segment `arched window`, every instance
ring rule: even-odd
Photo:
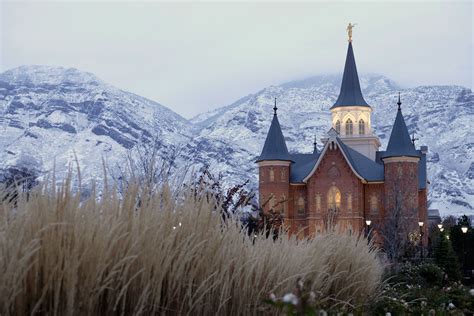
[[[360,119],[359,122],[359,133],[360,135],[364,135],[365,133],[365,123],[363,119]]]
[[[327,198],[328,204],[328,209],[334,210],[338,210],[340,209],[341,199],[341,194],[338,188],[334,186],[333,186],[329,189],[328,196],[328,200]]]
[[[274,172],[273,168],[270,168],[269,173],[269,181],[272,182],[274,181]]]
[[[286,208],[286,196],[284,195],[283,194],[280,200],[280,209],[281,209],[280,213],[283,215],[285,214]]]
[[[349,119],[351,118],[347,119],[345,129],[346,127],[346,135],[352,135],[353,133],[353,123],[351,119]]]
[[[316,194],[315,198],[316,210],[318,212],[320,212],[321,208],[321,196],[320,194]]]
[[[370,201],[370,210],[371,214],[377,214],[378,212],[378,200],[376,195],[375,194],[371,196]]]
[[[272,192],[271,196],[270,205],[270,209],[274,211],[275,211],[276,205],[276,198],[274,194]]]
[[[338,134],[340,134],[341,124],[342,123],[338,120],[335,125],[335,128]]]
[[[348,212],[351,212],[352,210],[352,195],[353,194],[349,193],[347,195],[347,206]]]
[[[304,215],[305,213],[305,202],[303,197],[301,196],[300,196],[297,201],[297,211],[298,215]]]
[[[281,171],[281,182],[285,182],[286,180],[286,172],[284,168],[282,168]]]

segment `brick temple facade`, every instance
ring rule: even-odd
[[[323,147],[319,152],[315,143],[313,152],[304,154],[289,153],[278,119],[276,101],[271,125],[262,152],[257,161],[259,168],[259,196],[260,206],[267,212],[271,210],[281,213],[284,219],[284,224],[291,233],[309,236],[331,229],[352,234],[359,234],[370,230],[375,235],[380,234],[387,225],[398,225],[406,234],[419,233],[421,221],[425,244],[427,236],[427,203],[426,146],[416,149],[403,118],[400,96],[398,98],[398,109],[394,102],[394,122],[388,145],[386,150],[380,150],[381,145],[378,137],[372,132],[371,125],[372,108],[365,100],[361,92],[351,40],[349,41],[340,94],[335,104],[331,107],[332,121],[327,124],[331,127],[327,135],[322,138]]]

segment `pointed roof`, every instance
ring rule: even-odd
[[[349,42],[344,71],[342,80],[340,93],[338,98],[334,105],[330,108],[332,109],[337,107],[346,106],[361,106],[370,107],[364,99],[361,90],[357,70],[352,46],[352,42]]]
[[[314,148],[313,150],[313,154],[316,155],[318,154],[317,144],[317,140],[316,136],[315,136],[313,144]]]
[[[419,153],[412,142],[402,113],[401,108],[400,96],[399,96],[397,113],[388,144],[387,149],[384,153],[382,158],[395,157],[405,156],[408,157],[420,157]]]
[[[274,110],[274,114],[272,122],[266,138],[264,146],[262,152],[257,161],[258,162],[266,160],[271,160],[292,161],[287,148],[286,144],[278,119],[276,111],[276,104]]]

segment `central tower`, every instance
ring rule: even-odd
[[[374,161],[378,150],[381,144],[379,138],[373,134],[371,127],[371,116],[372,108],[365,100],[362,94],[359,81],[353,50],[351,37],[349,42],[339,97],[335,103],[331,108],[332,118],[332,126],[337,132],[342,141],[347,145],[357,151]]]

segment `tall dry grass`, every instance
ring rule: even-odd
[[[363,305],[380,285],[382,269],[375,252],[371,251],[364,240],[342,235],[323,235],[310,240],[298,240],[284,236],[274,241],[263,236],[248,237],[236,220],[229,219],[224,225],[220,214],[214,210],[214,205],[205,198],[197,198],[190,192],[182,192],[177,199],[167,187],[147,196],[141,185],[131,185],[120,199],[113,189],[99,199],[95,197],[82,201],[80,194],[72,191],[68,183],[59,188],[43,186],[27,196],[21,195],[16,205],[4,203],[0,208],[0,315],[29,314],[73,315],[124,314],[248,315],[265,313],[262,308],[268,308],[261,302],[272,292],[279,295],[292,291],[298,278],[308,279],[319,300],[329,305]]]

